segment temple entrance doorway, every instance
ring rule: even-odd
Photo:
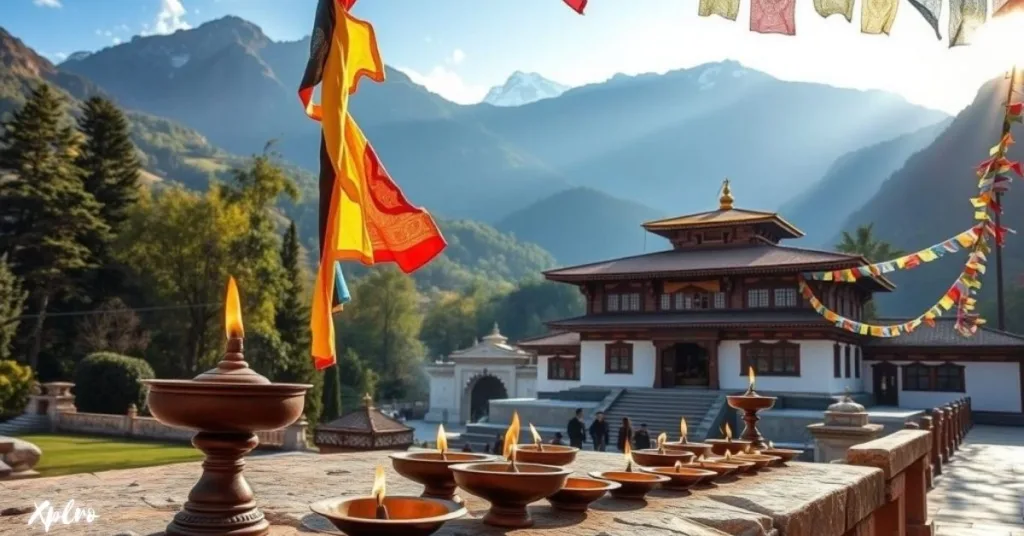
[[[701,345],[693,343],[676,343],[664,349],[662,355],[662,387],[676,387],[681,386],[708,387],[710,382],[709,359],[707,350]]]
[[[890,362],[881,362],[873,365],[873,394],[874,394],[877,405],[899,407],[899,390],[897,374],[898,367]]]
[[[509,398],[504,384],[497,377],[489,375],[485,375],[476,380],[471,390],[470,397],[470,422],[477,423],[480,419],[489,415],[489,401],[495,399],[502,399]]]

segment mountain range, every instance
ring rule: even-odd
[[[536,73],[525,73],[517,70],[501,86],[491,87],[482,102],[496,106],[519,106],[545,99],[557,97],[569,89],[569,87],[547,79]]]
[[[946,239],[971,224],[966,204],[973,184],[971,168],[997,137],[999,114],[995,83],[980,90],[978,100],[954,119],[940,112],[916,106],[893,94],[779,80],[730,60],[662,74],[618,75],[605,82],[570,89],[557,96],[511,106],[453,104],[417,85],[399,71],[387,67],[385,84],[364,83],[353,99],[353,113],[408,198],[443,218],[445,231],[460,245],[476,243],[485,228],[491,253],[467,272],[479,274],[500,260],[500,248],[519,247],[516,274],[546,265],[580,263],[662,249],[665,242],[642,233],[641,221],[713,208],[722,178],[731,178],[738,207],[778,211],[809,233],[804,244],[832,248],[840,232],[871,222],[879,236],[908,251]],[[56,68],[36,55],[36,68],[21,67],[16,77],[0,72],[0,108],[33,80],[49,80],[77,98],[102,91],[130,110],[137,141],[147,156],[168,153],[181,168],[206,170],[206,181],[241,155],[259,151],[270,138],[310,191],[314,186],[310,170],[316,169],[318,130],[300,111],[294,92],[306,61],[309,41],[273,42],[254,24],[229,16],[176,34],[144,37],[89,54],[75,54]],[[945,290],[958,268],[947,260],[895,277],[902,291],[880,300],[887,315],[919,312]],[[308,242],[315,227],[315,203],[286,208],[300,221]],[[1007,268],[1019,271],[1024,255],[1008,246]],[[474,248],[462,245],[450,262],[466,263]],[[178,180],[174,169],[153,168],[162,180]],[[0,40],[0,62],[10,62],[3,50],[11,43]],[[147,138],[164,141],[144,146]]]

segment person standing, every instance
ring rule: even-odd
[[[492,453],[501,457],[504,453],[504,438],[502,433],[496,434],[496,439]]]
[[[564,445],[563,436],[561,432],[556,432],[553,438],[550,443],[551,445],[562,446]]]
[[[638,450],[651,448],[651,438],[646,424],[642,423],[639,430],[635,431],[634,437],[633,446]]]
[[[567,434],[569,438],[570,446],[582,449],[586,434],[586,427],[583,418],[583,408],[576,408],[574,417],[569,422],[567,428]]]
[[[590,426],[589,431],[596,451],[603,452],[606,450],[606,446],[610,440],[610,435],[608,423],[604,419],[604,412],[597,412],[595,420]]]
[[[629,417],[623,417],[622,424],[618,431],[617,442],[617,447],[620,452],[624,452],[626,442],[630,442],[631,448],[633,447],[632,441],[633,431]]]

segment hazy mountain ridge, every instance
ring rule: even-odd
[[[569,89],[569,87],[545,78],[537,73],[526,73],[516,70],[502,85],[491,87],[482,102],[492,105],[510,107],[519,106],[545,99],[557,97]]]

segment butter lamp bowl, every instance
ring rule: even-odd
[[[484,524],[507,528],[524,528],[532,526],[534,522],[526,508],[530,503],[551,496],[563,488],[571,471],[558,466],[528,463],[515,463],[516,471],[511,471],[509,462],[482,462],[480,463],[457,464],[451,466],[455,481],[459,487],[471,494],[489,502],[492,505],[483,519]]]
[[[710,456],[712,453],[712,445],[707,443],[679,442],[674,442],[672,443],[666,442],[663,446],[665,450],[690,452],[694,454],[694,456]]]
[[[673,451],[666,449],[662,453],[655,449],[644,449],[631,452],[633,461],[641,466],[656,467],[672,467],[677,461],[684,464],[692,461],[695,456],[692,452],[684,451]]]
[[[642,472],[665,476],[669,478],[669,482],[662,484],[662,488],[672,490],[681,491],[686,490],[704,481],[709,481],[718,475],[713,471],[686,466],[680,467],[641,467]]]
[[[270,383],[265,384],[217,382],[186,380],[142,380],[149,387],[147,403],[151,414],[161,423],[177,427],[202,431],[245,433],[280,429],[293,423],[302,415],[305,393],[310,385]]]
[[[793,460],[803,453],[804,451],[795,449],[773,448],[768,448],[766,449],[761,449],[760,452],[765,455],[774,456],[780,458],[779,465],[784,464]]]
[[[723,455],[727,452],[734,455],[739,454],[746,450],[751,444],[751,441],[738,439],[727,440],[723,439],[711,439],[706,442],[711,445],[713,453],[717,455]]]
[[[750,411],[760,411],[772,408],[778,398],[769,396],[760,396],[761,395],[730,395],[726,397],[728,405],[735,409]]]
[[[733,460],[751,462],[755,464],[754,470],[759,470],[782,461],[779,457],[761,454],[748,454],[744,453],[733,457]]]
[[[388,513],[388,519],[376,519],[377,501],[372,497],[337,498],[324,500],[310,505],[311,511],[327,519],[347,536],[428,536],[436,532],[447,522],[464,516],[467,512],[463,506],[450,501],[418,497],[396,496],[384,497],[384,505]]]
[[[533,463],[557,466],[565,466],[574,462],[579,449],[574,447],[557,445],[544,445],[539,448],[536,444],[516,446],[516,455],[517,461],[528,463]]]
[[[705,470],[713,472],[716,476],[711,478],[714,480],[719,480],[728,476],[732,475],[737,472],[739,468],[736,465],[720,463],[715,461],[699,461],[685,466],[691,468]]]
[[[589,478],[569,477],[562,489],[547,498],[552,507],[559,510],[581,512],[587,510],[590,504],[604,496],[608,492],[620,488],[621,484],[609,481]]]
[[[663,475],[640,472],[618,471],[608,471],[598,472],[589,472],[589,476],[596,479],[610,481],[620,484],[620,488],[609,490],[610,494],[615,498],[627,500],[644,500],[647,494],[658,486],[670,481],[669,477]]]
[[[462,499],[456,493],[457,486],[450,466],[457,464],[466,463],[489,462],[497,460],[497,456],[485,454],[453,452],[420,452],[398,452],[390,455],[394,469],[402,476],[424,486],[422,497],[453,501],[462,504]]]
[[[735,474],[739,475],[756,472],[756,462],[739,459],[738,455],[729,459],[719,459],[714,462],[717,463],[736,466],[737,470]]]

